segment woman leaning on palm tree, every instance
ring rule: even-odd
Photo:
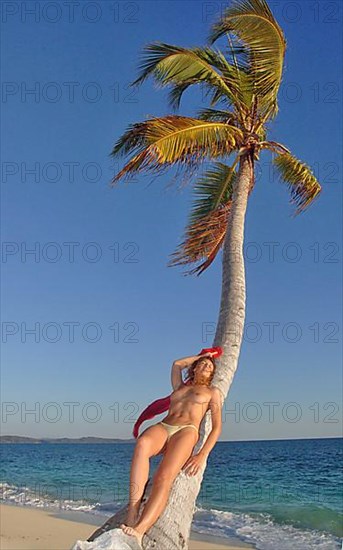
[[[215,373],[216,365],[213,352],[208,352],[202,355],[187,357],[173,361],[171,376],[173,391],[170,397],[170,405],[167,416],[161,421],[147,428],[138,438],[132,460],[130,478],[130,496],[126,523],[121,524],[122,530],[127,534],[135,537],[140,545],[144,534],[155,522],[162,512],[166,505],[171,487],[176,477],[182,468],[187,475],[195,475],[205,464],[207,457],[217,441],[222,429],[221,408],[219,390],[211,385]],[[149,474],[149,458],[163,452],[163,457],[154,475],[151,494],[145,505],[142,515],[138,520],[139,509],[144,490]],[[212,430],[205,444],[198,453],[192,456],[193,449],[199,439],[199,427],[205,414],[209,408],[212,414]],[[183,383],[181,371],[187,368],[189,373],[189,380],[188,384]]]

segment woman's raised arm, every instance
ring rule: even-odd
[[[174,365],[180,368],[181,370],[185,368],[190,366],[193,362],[199,358],[201,357],[197,355],[195,356],[190,356],[181,358],[174,361],[173,364]]]
[[[180,388],[183,384],[181,372],[183,369],[189,367],[193,362],[202,357],[214,355],[212,352],[207,352],[206,354],[200,355],[191,356],[178,359],[173,362],[171,374],[171,380],[172,386],[174,391]]]
[[[207,353],[200,355],[191,356],[182,358],[175,360],[173,364],[177,365],[182,369],[187,367],[191,365],[193,362],[202,357],[210,356],[215,354],[211,352],[207,352]]]

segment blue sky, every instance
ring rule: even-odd
[[[208,30],[224,2],[85,2],[72,12],[66,3],[37,3],[36,13],[27,12],[33,3],[8,3],[3,9],[3,106],[2,185],[2,433],[42,437],[131,437],[132,424],[146,404],[171,392],[170,369],[174,359],[194,354],[211,345],[219,310],[222,254],[201,277],[184,277],[182,267],[167,267],[167,262],[181,240],[192,202],[192,184],[171,183],[174,170],[152,181],[146,174],[112,189],[108,183],[116,168],[109,156],[113,144],[131,123],[170,113],[166,90],[157,89],[150,79],[134,93],[126,86],[135,79],[143,45],[156,40],[183,46],[205,45]],[[340,37],[341,5],[337,2],[279,2],[269,3],[285,34],[287,45],[283,79],[279,95],[279,115],[270,125],[269,138],[282,143],[313,169],[323,188],[320,198],[303,214],[293,219],[288,187],[269,176],[271,154],[262,153],[246,215],[245,242],[247,299],[245,332],[237,372],[224,406],[222,440],[272,439],[340,436],[342,372],[341,361],[341,254],[342,46]],[[206,104],[197,89],[186,92],[179,113],[192,116]],[[217,42],[217,47],[225,47],[225,39]]]

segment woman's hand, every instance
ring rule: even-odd
[[[199,355],[199,359],[201,357],[211,357],[217,354],[214,352],[207,352],[201,355]]]
[[[182,468],[183,471],[188,475],[196,475],[202,467],[205,462],[205,456],[199,453],[190,457]]]

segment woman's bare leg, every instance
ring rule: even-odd
[[[165,482],[158,481],[153,487],[149,498],[145,506],[141,517],[137,523],[137,520],[132,528],[132,525],[130,531],[123,529],[127,534],[134,534],[140,543],[145,532],[153,525],[165,508],[167,503],[172,484],[169,480],[165,480]]]
[[[127,527],[124,523],[120,526],[126,534],[135,535],[140,544],[144,534],[156,521],[163,511],[168,501],[169,494],[173,483],[180,470],[191,454],[198,437],[191,428],[184,428],[172,436],[169,441],[165,454],[154,476],[152,490],[149,498],[146,503],[142,514],[138,522],[133,526]]]
[[[129,499],[128,510],[126,521],[127,525],[134,525],[138,518],[139,509],[145,486],[149,476],[150,461],[149,456],[144,448],[140,445],[136,445],[133,456],[130,473]]]
[[[130,475],[129,498],[128,510],[126,520],[127,525],[134,525],[137,521],[141,502],[145,486],[148,480],[150,464],[150,457],[157,453],[163,447],[166,437],[165,428],[155,425],[148,428],[138,439],[135,447],[131,465]]]

